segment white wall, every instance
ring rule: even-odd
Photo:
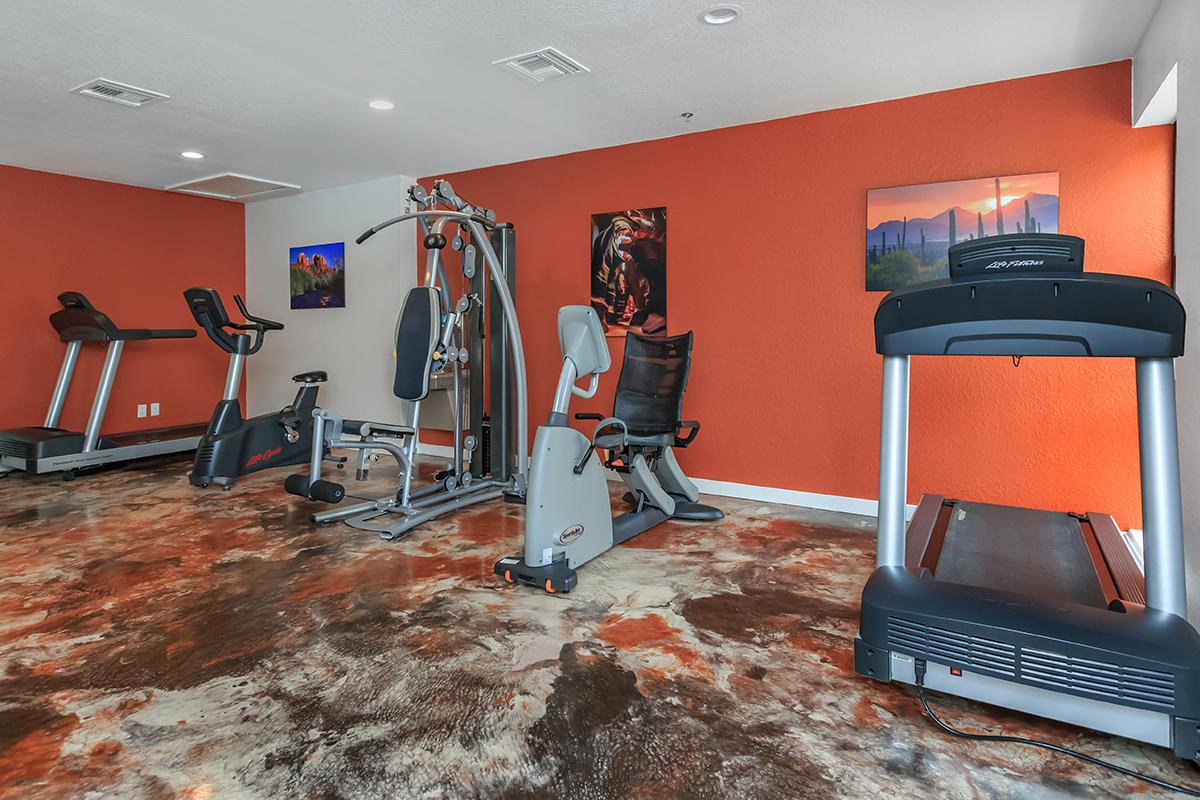
[[[329,381],[321,387],[320,404],[352,417],[401,422],[406,419],[407,407],[392,394],[394,325],[403,298],[416,281],[416,223],[400,223],[358,246],[353,239],[372,225],[402,213],[411,177],[396,177],[251,203],[246,208],[246,300],[252,313],[284,322],[285,330],[270,335],[262,350],[247,360],[247,395],[249,414],[259,414],[280,408],[291,400],[296,390],[291,375],[318,368],[329,372]],[[290,247],[340,241],[346,242],[346,308],[290,310],[288,255]]]
[[[1183,487],[1185,544],[1188,565],[1190,617],[1194,624],[1200,624],[1200,3],[1195,0],[1162,0],[1135,53],[1133,88],[1133,120],[1138,120],[1176,64],[1176,121],[1175,221],[1176,289],[1189,313],[1186,341],[1187,354],[1176,365]]]

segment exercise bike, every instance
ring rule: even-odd
[[[628,332],[612,417],[577,413],[575,419],[599,421],[590,440],[567,424],[570,396],[594,397],[601,375],[611,367],[611,358],[598,315],[590,306],[566,306],[558,311],[558,333],[563,362],[551,413],[536,433],[526,503],[524,554],[500,559],[493,569],[505,582],[532,585],[551,593],[568,592],[577,585],[577,567],[667,519],[711,521],[723,518],[721,510],[697,502],[700,493],[678,465],[672,448],[689,446],[700,430],[699,422],[679,419],[691,362],[692,332],[672,337],[648,337]],[[623,498],[634,507],[613,519],[606,471],[617,472],[629,491]],[[581,376],[591,376],[587,390],[575,384]],[[608,454],[602,462],[596,451]]]
[[[251,315],[239,295],[233,298],[246,323],[231,323],[218,293],[213,289],[194,287],[185,291],[184,295],[193,316],[214,343],[231,356],[223,396],[214,409],[207,431],[198,444],[189,482],[203,488],[215,483],[228,491],[238,477],[270,468],[308,462],[312,448],[313,410],[316,406],[319,384],[328,380],[324,370],[301,373],[292,377],[300,386],[292,403],[279,411],[243,419],[239,397],[239,387],[246,357],[257,353],[263,344],[266,332],[284,330],[284,324]]]

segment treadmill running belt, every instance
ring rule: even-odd
[[[964,584],[1105,608],[1105,599],[1077,520],[1065,513],[959,501],[953,508],[935,573],[936,580],[949,583]]]

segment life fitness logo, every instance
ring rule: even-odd
[[[246,463],[245,467],[251,467],[264,462],[268,461],[283,452],[281,447],[276,447],[253,455]]]
[[[567,528],[560,533],[557,538],[559,543],[565,545],[577,540],[583,535],[585,529],[583,525],[579,524],[575,524]]]
[[[1030,267],[1041,266],[1045,264],[1045,260],[1023,260],[1011,261],[1003,260],[993,262],[985,267],[985,269],[1006,269],[1016,267]]]

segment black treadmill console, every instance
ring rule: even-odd
[[[1171,358],[1183,355],[1186,316],[1182,304],[1171,288],[1157,281],[1132,276],[1083,271],[1083,239],[1055,234],[1016,234],[969,241],[950,247],[951,277],[894,290],[880,303],[875,316],[876,348],[881,355],[961,355]]]
[[[63,307],[50,315],[49,320],[59,335],[60,341],[103,342],[158,339],[195,338],[196,332],[191,329],[134,329],[120,328],[106,315],[99,310],[80,292],[67,291],[59,294],[57,299]]]
[[[949,247],[949,274],[951,279],[979,275],[1021,272],[1082,272],[1084,261],[1084,240],[1079,237],[1060,234],[1019,233],[988,237],[960,242]]]

